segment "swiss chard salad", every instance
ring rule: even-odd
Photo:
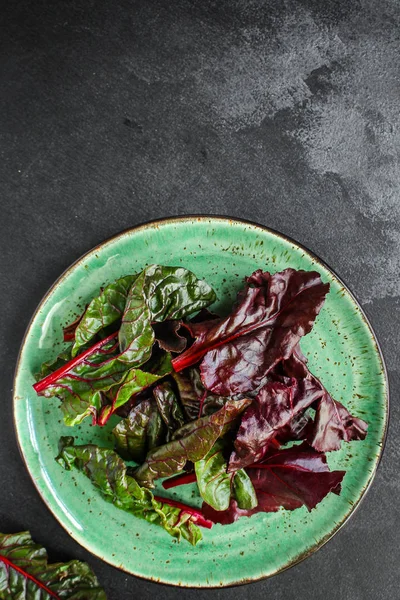
[[[60,399],[65,424],[72,428],[88,417],[95,426],[103,427],[113,415],[120,418],[113,430],[114,449],[93,444],[75,445],[73,436],[60,438],[57,460],[62,468],[82,471],[105,500],[130,513],[164,528],[171,536],[196,544],[202,537],[201,528],[210,528],[216,523],[225,525],[258,512],[275,512],[282,509],[293,510],[304,506],[310,511],[330,493],[339,494],[345,470],[330,471],[325,453],[340,449],[342,442],[365,439],[368,425],[338,402],[310,371],[300,347],[301,338],[310,332],[330,289],[317,272],[289,269],[273,274],[259,270],[247,277],[227,317],[212,312],[216,294],[209,284],[182,267],[150,265],[141,272],[123,277],[105,287],[87,306],[81,317],[63,329],[66,349],[52,361],[44,363],[33,387],[39,396]],[[165,490],[195,483],[203,502],[200,509],[154,493],[157,479]]]

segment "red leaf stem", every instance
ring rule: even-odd
[[[184,473],[172,477],[166,480],[162,483],[163,488],[167,490],[181,485],[190,484],[196,482],[196,477],[195,473]]]
[[[198,525],[206,528],[211,529],[213,525],[213,522],[205,518],[201,511],[180,502],[162,497],[158,496],[154,496],[154,499],[160,503],[167,504],[173,507],[179,508],[182,512],[186,512],[192,516],[194,522]]]
[[[0,561],[4,563],[7,567],[15,570],[21,574],[27,579],[29,579],[35,583],[39,587],[42,589],[53,598],[58,599],[56,600],[61,600],[59,596],[32,575],[28,573],[13,563],[6,557],[0,554]]]
[[[94,353],[99,350],[109,342],[118,336],[118,332],[115,332],[97,343],[64,365],[32,386],[38,394],[54,383],[75,367],[83,362]]]

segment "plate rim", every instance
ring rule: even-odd
[[[85,252],[63,270],[41,298],[26,327],[19,349],[14,370],[12,391],[14,431],[19,452],[27,472],[39,496],[52,515],[67,533],[82,547],[92,555],[117,569],[134,577],[175,588],[180,587],[191,589],[217,589],[234,587],[268,579],[298,564],[315,553],[334,537],[356,512],[373,483],[384,452],[387,438],[390,415],[390,387],[386,364],[383,352],[374,329],[365,311],[354,293],[332,267],[306,246],[293,238],[275,229],[247,219],[216,214],[190,214],[163,217],[142,222],[134,226],[126,228],[108,237]],[[316,263],[321,265],[331,273],[345,290],[360,313],[361,317],[368,329],[381,365],[384,384],[382,391],[385,398],[385,418],[384,427],[380,441],[380,447],[379,454],[369,478],[359,497],[350,509],[349,513],[337,524],[335,528],[308,550],[285,565],[274,570],[274,572],[256,577],[244,578],[234,582],[221,585],[202,583],[198,584],[176,583],[167,582],[156,578],[135,573],[121,565],[117,565],[107,558],[92,550],[82,537],[75,535],[57,515],[40,490],[30,470],[22,448],[22,443],[19,436],[16,414],[16,388],[21,364],[22,354],[33,324],[44,303],[55,288],[60,285],[70,271],[90,255],[110,243],[129,234],[166,224],[199,221],[215,221],[227,224],[247,225],[273,235],[290,243],[310,256]]]

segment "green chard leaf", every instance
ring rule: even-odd
[[[64,352],[52,363],[43,364],[38,383],[34,387],[38,394],[47,397],[59,396],[61,400],[65,423],[71,426],[79,423],[88,416],[92,414],[94,424],[104,425],[109,417],[133,395],[159,380],[166,370],[148,375],[149,369],[131,370],[148,362],[151,357],[155,336],[152,324],[168,319],[175,321],[215,301],[215,293],[207,283],[196,278],[194,274],[180,267],[165,267],[153,265],[143,270],[139,275],[125,277],[106,287],[101,294],[90,303],[75,331],[75,343],[72,349]],[[122,316],[118,344],[115,332],[91,347],[87,347],[94,336]],[[169,363],[169,373],[173,369]],[[65,367],[64,372],[57,372]],[[72,356],[80,351],[77,357]]]
[[[182,537],[194,545],[202,538],[200,530],[195,523],[195,511],[191,512],[185,510],[158,500],[153,495],[150,490],[141,487],[134,478],[127,474],[127,469],[125,463],[114,451],[93,445],[75,446],[72,437],[65,437],[60,439],[60,453],[56,459],[59,464],[68,470],[75,468],[85,474],[100,491],[104,499],[118,508],[162,527],[172,536],[180,540]]]
[[[215,293],[205,281],[197,279],[193,273],[181,267],[168,267],[157,265],[151,265],[143,270],[136,278],[129,291],[119,333],[119,340],[121,352],[121,359],[129,363],[133,366],[139,366],[149,359],[155,339],[155,334],[151,324],[169,320],[178,320],[209,305],[215,301],[216,297]]]
[[[188,423],[175,432],[172,441],[149,452],[144,463],[136,470],[134,476],[140,484],[153,488],[155,479],[174,475],[183,469],[187,461],[196,462],[202,459],[210,450],[217,439],[225,434],[233,425],[238,417],[252,402],[248,399],[236,400],[228,400],[220,410],[213,414]]]
[[[113,430],[117,451],[123,458],[140,463],[144,461],[148,452],[170,440],[174,431],[184,425],[185,421],[178,401],[170,383],[164,382],[153,389],[153,398],[145,398],[131,409],[127,417],[119,422]]]
[[[256,493],[250,478],[246,471],[244,469],[240,469],[235,472],[234,479],[234,496],[240,509],[253,509],[258,505],[258,501]]]
[[[99,585],[96,577],[88,565],[82,562],[75,560],[65,563],[57,563],[49,564],[46,549],[32,541],[29,531],[13,534],[0,534],[0,600],[49,600],[53,599],[78,600],[106,600],[105,592]]]
[[[101,294],[92,300],[88,306],[75,330],[75,341],[72,350],[72,356],[76,356],[81,351],[82,347],[94,338],[96,334],[110,325],[122,318],[126,303],[128,292],[137,275],[132,275],[121,278],[105,287]]]
[[[118,384],[110,389],[109,395],[113,398],[112,403],[103,408],[99,420],[99,424],[104,425],[112,414],[119,408],[125,404],[136,394],[146,389],[172,372],[171,355],[167,353],[163,353],[157,361],[149,361],[144,367],[150,371],[132,368],[126,374],[121,384]]]
[[[64,350],[54,359],[47,361],[42,364],[39,372],[35,375],[35,379],[37,382],[55,371],[59,368],[66,364],[71,358],[71,354],[72,346],[70,345]]]
[[[113,430],[117,450],[125,459],[134,461],[140,463],[144,461],[149,451],[165,442],[166,436],[166,427],[158,410],[156,402],[153,398],[146,398],[131,410],[127,418],[121,420]]]
[[[182,407],[188,419],[193,420],[198,418],[201,405],[203,402],[202,416],[210,415],[220,409],[226,402],[228,398],[215,395],[205,389],[202,383],[199,370],[195,368],[190,368],[180,373],[173,372],[172,374],[177,386]]]
[[[167,437],[167,441],[170,440],[174,432],[185,424],[185,419],[181,407],[170,382],[163,382],[153,389],[153,393],[160,414],[168,430]]]
[[[194,463],[199,492],[205,502],[218,511],[223,511],[228,509],[232,497],[236,499],[240,508],[254,508],[257,504],[257,498],[252,483],[246,472],[242,469],[238,471],[229,473],[227,471],[229,456],[225,457],[225,451],[226,445],[223,439],[219,439],[204,458]]]
[[[78,424],[85,418],[91,415],[94,423],[104,425],[113,412],[130,399],[132,395],[137,393],[156,383],[172,370],[170,354],[164,353],[155,361],[149,361],[148,367],[151,372],[140,369],[130,369],[128,364],[119,360],[119,352],[118,343],[115,337],[113,339],[96,344],[96,348],[86,356],[80,355],[71,361],[71,367],[65,369],[62,375],[39,390],[34,386],[37,392],[46,397],[59,397],[62,402],[61,407],[66,425],[71,426]],[[63,354],[56,360],[57,368],[61,366],[68,367],[68,361],[62,361]],[[104,406],[103,395],[107,393],[107,397],[112,397],[112,403]]]
[[[70,368],[54,381],[41,390],[36,392],[48,398],[56,396],[60,398],[62,402],[61,407],[64,417],[65,424],[71,426],[78,424],[87,416],[92,415],[96,422],[102,403],[101,392],[105,392],[123,379],[127,372],[127,366],[118,360],[118,344],[114,338],[98,348],[87,357]]]

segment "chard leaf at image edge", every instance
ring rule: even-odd
[[[33,598],[56,598],[68,600],[106,600],[105,592],[99,585],[96,576],[87,564],[76,560],[65,563],[55,563],[49,564],[46,549],[35,543],[32,539],[28,531],[12,534],[0,534],[0,598],[11,600],[29,600]]]

